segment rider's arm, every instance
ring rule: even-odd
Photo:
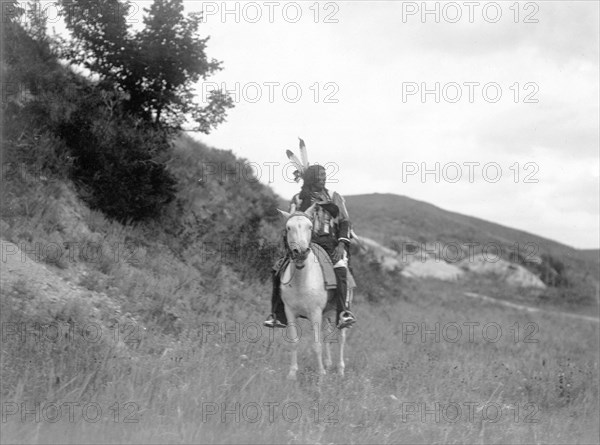
[[[289,205],[289,213],[294,213],[299,206],[299,194],[297,194],[292,197],[292,198]]]
[[[347,246],[349,245],[350,241],[350,221],[344,198],[339,194],[337,192],[333,192],[332,201],[337,205],[339,209],[338,222],[338,243],[342,243]]]

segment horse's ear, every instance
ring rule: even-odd
[[[280,214],[285,218],[287,219],[288,218],[292,215],[291,214],[282,210],[278,209],[277,209]]]
[[[312,204],[305,212],[311,219],[313,218],[317,203],[316,202]]]

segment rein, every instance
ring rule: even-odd
[[[297,211],[292,214],[286,219],[286,225],[291,218],[300,216],[308,218],[311,222],[312,224],[313,219],[306,213],[301,211]]]
[[[291,273],[291,276],[289,280],[290,281],[284,282],[281,279],[281,285],[288,285],[293,279],[294,278],[296,269],[294,268]],[[282,274],[283,276],[283,271]]]
[[[281,285],[286,285],[290,283],[294,278],[297,270],[301,270],[305,267],[305,263],[300,266],[292,259],[289,264],[293,266],[291,273],[290,279],[286,282],[281,281]],[[306,260],[306,259],[312,250],[309,248],[307,252],[306,256],[302,261],[303,264]],[[282,276],[284,271],[281,272]]]

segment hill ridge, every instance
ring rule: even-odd
[[[350,200],[366,198],[374,196],[381,197],[388,197],[392,199],[400,198],[412,202],[421,204],[433,209],[445,212],[445,213],[463,218],[470,219],[474,221],[499,227],[524,234],[530,236],[571,249],[576,252],[589,251],[593,252],[597,251],[600,252],[600,249],[580,249],[561,242],[538,234],[521,229],[516,228],[503,224],[491,221],[477,216],[461,213],[453,210],[449,210],[426,201],[416,199],[406,195],[390,193],[376,193],[345,195],[346,200]]]

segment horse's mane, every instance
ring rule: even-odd
[[[313,219],[310,215],[305,212],[299,211],[295,211],[294,213],[290,214],[286,221],[286,224],[288,220],[294,217],[301,216],[305,217],[312,221]]]

